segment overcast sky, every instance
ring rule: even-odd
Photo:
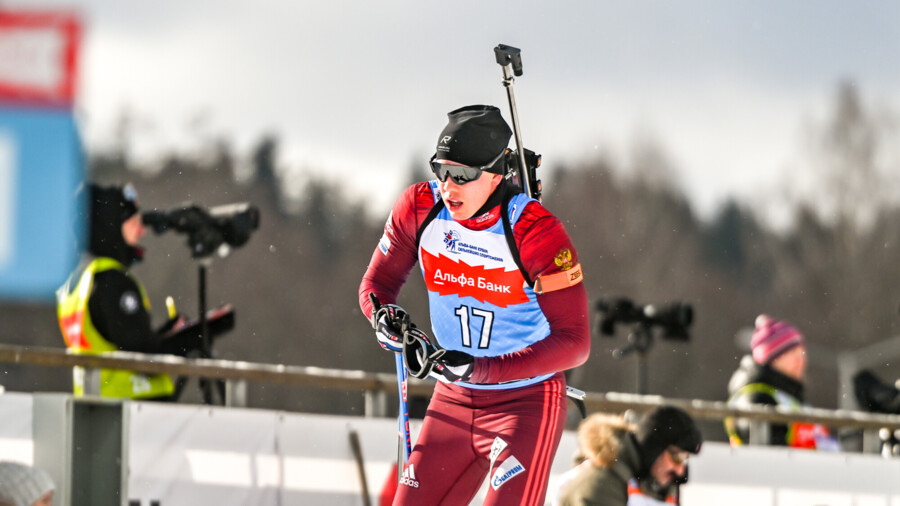
[[[355,178],[352,189],[367,188],[375,208],[390,204],[416,155],[426,162],[449,110],[471,103],[495,103],[509,120],[500,67],[494,62],[493,47],[502,42],[522,49],[525,74],[514,82],[525,145],[543,154],[546,170],[609,152],[626,163],[630,145],[641,135],[656,139],[676,169],[677,180],[702,214],[709,214],[729,194],[747,201],[775,193],[800,154],[803,123],[824,116],[840,79],[853,79],[864,98],[900,109],[900,3],[848,1],[526,1],[522,0],[430,2],[399,1],[173,0],[47,0],[41,5],[77,7],[85,21],[78,111],[88,146],[108,146],[116,117],[125,106],[148,123],[141,131],[138,153],[145,157],[162,146],[188,149],[196,139],[187,126],[198,116],[205,132],[225,134],[246,152],[267,131],[280,135],[284,164],[298,171],[321,167],[331,174]],[[36,0],[0,1],[0,5],[35,6]],[[554,184],[547,172],[545,186]]]

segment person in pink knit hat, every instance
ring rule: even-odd
[[[755,404],[777,406],[798,412],[804,405],[804,390],[807,361],[804,335],[789,323],[761,313],[756,319],[754,331],[751,340],[751,354],[744,357],[728,384],[729,397],[728,405],[732,407],[744,407]],[[774,423],[768,425],[768,439],[765,444],[802,448],[835,450],[838,445],[823,425],[802,423],[782,424]],[[726,418],[725,428],[733,447],[749,443],[750,424],[748,420]]]

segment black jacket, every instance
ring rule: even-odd
[[[176,333],[171,333],[170,328],[173,321],[169,321],[157,330],[152,328],[150,314],[143,305],[141,291],[137,282],[127,270],[111,269],[95,274],[88,302],[88,309],[92,322],[104,339],[115,345],[119,350],[147,353],[164,353],[184,356],[187,352],[200,348],[201,337],[196,328],[186,328]],[[93,257],[88,256],[79,271],[85,267]]]

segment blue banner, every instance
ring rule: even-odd
[[[53,109],[19,108],[0,103],[0,299],[52,300],[55,291],[65,280],[77,263],[84,240],[84,201],[73,198],[77,188],[84,180],[84,155],[71,109]]]

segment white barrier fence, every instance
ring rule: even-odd
[[[352,433],[358,435],[370,504],[378,504],[377,495],[390,474],[397,448],[396,421],[389,419],[329,416],[253,409],[129,402],[125,404],[127,444],[127,485],[121,504],[149,505],[156,500],[160,506],[192,505],[245,506],[325,504],[363,506],[363,487],[350,439]],[[745,447],[734,449],[722,443],[708,443],[690,463],[690,482],[682,488],[682,505],[815,506],[900,506],[900,459],[855,453],[829,453],[766,447]],[[34,462],[35,444],[32,436],[34,395],[9,393],[0,396],[0,459]],[[570,467],[575,444],[574,432],[566,431],[551,471],[551,490],[558,476]]]

